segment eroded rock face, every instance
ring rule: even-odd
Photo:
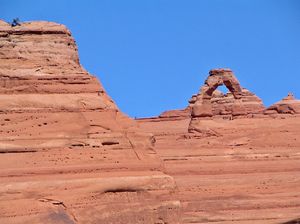
[[[296,113],[299,103],[291,94],[289,96],[265,110],[260,99],[246,89],[242,88],[230,70],[213,70],[198,94],[192,96],[187,109],[168,111],[155,118],[137,120],[143,129],[154,134],[156,138],[155,148],[163,160],[168,174],[173,175],[177,183],[178,191],[170,197],[181,198],[183,204],[182,209],[183,223],[271,223],[286,223],[290,220],[296,220],[299,215],[300,203],[300,198],[296,196],[300,190],[300,163],[297,163],[300,154],[300,117]],[[218,85],[224,84],[224,79],[230,91],[226,95],[216,89]]]
[[[98,80],[83,69],[79,62],[77,47],[73,38],[65,26],[49,22],[29,22],[13,27],[0,20],[0,165],[1,185],[0,208],[0,223],[41,223],[43,219],[50,223],[95,223],[99,222],[112,223],[142,223],[142,219],[153,223],[161,221],[175,223],[179,220],[179,202],[159,199],[163,193],[174,190],[175,184],[172,178],[162,172],[162,163],[153,148],[153,135],[139,132],[137,123],[122,113],[107,94]],[[8,192],[22,192],[16,196]],[[155,191],[155,197],[150,193]],[[136,209],[128,210],[131,206]]]
[[[105,108],[116,109],[115,105],[105,92],[103,88],[96,78],[87,73],[80,65],[78,56],[77,47],[73,38],[65,26],[59,24],[48,22],[38,22],[24,23],[20,26],[12,27],[4,22],[0,22],[0,43],[1,47],[0,56],[1,63],[0,74],[0,94],[27,94],[29,101],[31,94],[38,93],[41,101],[48,102],[48,94],[77,94],[78,99],[82,96],[81,106],[84,106],[86,95],[95,101],[99,101],[96,107],[103,109]],[[87,102],[87,109],[91,105]],[[80,101],[80,99],[75,100]]]
[[[300,114],[300,100],[297,100],[292,93],[289,93],[287,97],[284,98],[280,101],[270,106],[265,112],[265,114]]]
[[[279,114],[281,116],[254,116],[253,118],[243,117],[231,120],[214,118],[210,119],[198,119],[197,134],[188,133],[190,119],[164,120],[157,118],[138,120],[142,128],[154,134],[157,141],[154,147],[163,160],[168,174],[174,176],[178,189],[171,197],[181,199],[182,203],[183,223],[195,223],[224,224],[233,223],[237,224],[244,223],[267,223],[271,224],[278,223],[285,223],[289,220],[295,220],[299,217],[300,201],[299,193],[300,189],[300,165],[299,161],[300,145],[300,116]]]
[[[199,118],[205,118],[222,117],[228,119],[232,119],[233,117],[252,116],[258,114],[263,114],[265,108],[260,98],[246,89],[240,86],[239,82],[230,69],[214,69],[209,72],[209,75],[204,84],[201,88],[198,94],[193,95],[188,102],[189,102],[188,106],[184,109],[166,111],[159,115],[158,120],[182,120],[188,118],[195,120]],[[228,93],[224,94],[217,89],[218,87],[224,85],[228,88]]]
[[[234,75],[232,71],[228,69],[214,69],[209,72],[209,75],[204,84],[201,88],[199,93],[191,98],[189,102],[190,103],[189,107],[191,108],[191,121],[189,127],[189,132],[194,133],[194,132],[203,135],[207,135],[207,130],[203,130],[203,127],[201,127],[201,119],[209,117],[222,117],[228,119],[232,119],[235,117],[247,117],[252,116],[256,114],[262,114],[265,108],[261,100],[257,96],[246,89],[241,87],[237,79]],[[224,94],[216,89],[221,85],[225,85],[229,91],[228,93]],[[211,129],[208,133],[214,133]]]
[[[299,154],[300,150],[299,128],[300,117],[295,115],[299,112],[299,101],[294,98],[292,94],[270,107],[266,110],[258,97],[241,86],[230,70],[219,69],[212,71],[198,94],[192,96],[186,109],[169,111],[162,114],[156,118],[138,120],[142,128],[154,134],[157,140],[155,148],[164,161],[167,173],[172,174],[177,182],[178,190],[173,197],[181,198],[184,203],[182,210],[184,223],[269,223],[285,223],[289,220],[295,220],[298,216],[299,206],[286,206],[295,200],[299,202],[300,198],[295,198],[294,194],[299,191],[299,184],[295,187],[294,181],[299,182],[300,178],[299,172],[300,164],[293,162]],[[217,90],[218,85],[225,84],[230,91],[225,94]],[[191,116],[187,116],[188,111]]]
[[[166,119],[178,119],[189,118],[191,113],[191,109],[192,108],[188,107],[182,110],[172,110],[166,111],[160,114],[159,117],[159,118]]]
[[[77,144],[80,138],[83,146],[102,147],[102,141],[98,139],[105,136],[118,143],[118,147],[124,143],[124,147],[130,145],[124,136],[116,133],[135,126],[134,122],[121,113],[115,104],[106,93],[100,82],[81,67],[75,42],[67,28],[59,24],[48,22],[38,22],[24,23],[20,26],[12,27],[3,21],[0,25],[0,43],[1,47],[0,56],[0,110],[2,114],[2,129],[0,133],[2,138],[2,148],[15,150],[24,146],[24,141],[31,148],[40,147],[33,140],[43,139],[43,146],[47,148],[63,146],[70,147]],[[51,143],[56,138],[64,139],[61,144]],[[3,141],[8,143],[11,139],[15,141],[3,145]],[[18,144],[18,139],[22,139],[22,143]]]
[[[241,87],[238,81],[231,70],[227,69],[214,69],[209,72],[209,75],[204,84],[201,88],[199,93],[190,100],[190,105],[192,108],[192,117],[210,117],[220,115],[230,115],[235,116],[252,114],[261,113],[264,109],[262,102],[259,98],[249,91]],[[230,92],[226,94],[223,94],[220,92],[215,93],[215,91],[220,85],[225,85]]]

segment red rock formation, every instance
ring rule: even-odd
[[[259,98],[242,87],[229,69],[212,70],[199,94],[193,96],[185,110],[168,111],[155,118],[141,119],[134,121],[123,114],[105,92],[100,83],[80,66],[75,43],[70,33],[64,26],[46,22],[25,23],[14,27],[0,20],[0,208],[0,223],[144,223],[246,223],[280,223],[298,219],[300,206],[300,168],[299,157],[300,141],[299,136],[300,116],[290,115],[299,113],[299,102],[291,96],[265,110]],[[231,93],[223,94],[215,89],[223,83]]]
[[[173,176],[177,184],[177,191],[169,198],[180,199],[182,206],[182,223],[217,223],[221,224],[232,223],[266,224],[287,223],[291,220],[298,220],[300,205],[300,165],[299,161],[300,149],[300,117],[292,114],[296,109],[298,102],[291,96],[265,110],[260,99],[248,91],[242,88],[229,70],[213,70],[199,94],[192,96],[185,111],[192,108],[194,112],[192,117],[182,114],[182,110],[168,112],[156,118],[138,120],[142,129],[154,134],[156,141],[155,148],[163,160],[167,173]],[[230,93],[224,94],[215,89],[226,80]],[[235,108],[237,102],[240,107]],[[268,113],[276,113],[270,116]]]
[[[25,23],[20,26],[12,27],[3,21],[0,28],[1,38],[1,51],[0,58],[1,62],[0,75],[0,110],[2,114],[2,146],[6,151],[23,149],[25,142],[27,147],[33,150],[42,144],[44,148],[73,147],[92,147],[97,148],[109,145],[113,148],[130,148],[134,142],[134,138],[129,142],[127,135],[133,135],[136,124],[119,111],[117,107],[107,94],[97,79],[85,71],[79,63],[76,45],[70,33],[64,26],[47,22],[39,22]],[[138,155],[142,157],[147,155]]]
[[[191,101],[192,105],[192,117],[209,117],[219,115],[228,115],[237,116],[244,115],[261,113],[264,109],[262,102],[259,98],[249,91],[241,87],[238,81],[231,70],[227,69],[214,69],[209,72],[209,75],[196,97]],[[214,91],[221,85],[225,85],[228,89],[230,93],[224,95],[220,93],[213,95]]]
[[[162,163],[152,146],[153,139],[151,134],[144,134],[139,131],[136,122],[124,115],[110,98],[96,78],[84,70],[80,65],[75,41],[65,26],[49,22],[37,22],[23,23],[19,26],[12,27],[0,20],[0,154],[0,174],[1,178],[0,209],[0,223],[58,223],[57,219],[64,223],[133,223],[178,222],[179,201],[167,201],[162,198],[163,194],[174,189],[175,184],[172,178],[162,172]]]
[[[138,120],[142,129],[154,134],[156,140],[155,149],[159,154],[164,162],[166,173],[173,176],[177,184],[177,191],[168,197],[182,201],[182,223],[241,224],[275,224],[295,220],[299,217],[300,203],[300,165],[299,161],[300,149],[300,116],[281,115],[277,117],[265,116],[249,118],[245,117],[231,120],[215,118],[209,119],[199,119],[199,128],[202,134],[192,134],[188,132],[190,122],[189,118],[173,120],[149,119]]]
[[[166,111],[160,114],[159,117],[159,118],[166,119],[176,119],[189,118],[191,114],[191,109],[192,108],[188,107],[182,110],[172,110]]]
[[[220,117],[231,119],[234,117],[248,116],[252,116],[256,114],[262,114],[265,108],[260,98],[246,89],[241,87],[237,79],[230,69],[214,69],[209,72],[209,75],[204,84],[201,88],[198,94],[193,95],[189,101],[189,105],[183,110],[173,110],[162,113],[159,117],[163,120],[185,119],[191,117],[195,120],[199,118]],[[221,85],[225,85],[229,91],[228,93],[224,94],[216,89]]]
[[[209,75],[204,84],[201,88],[199,93],[190,100],[191,114],[192,118],[189,127],[189,132],[195,132],[205,136],[210,135],[215,135],[216,133],[212,131],[202,127],[201,122],[201,118],[213,117],[217,117],[219,116],[227,119],[231,119],[234,117],[248,116],[252,116],[256,114],[262,114],[265,109],[261,100],[255,95],[246,89],[241,87],[238,81],[231,70],[227,69],[214,69],[209,72]],[[230,92],[226,94],[223,94],[220,92],[215,93],[216,89],[221,85],[225,85]]]
[[[300,114],[300,100],[295,99],[295,98],[292,93],[289,93],[287,97],[284,98],[280,101],[274,104],[268,108],[267,109],[265,112],[265,114]]]

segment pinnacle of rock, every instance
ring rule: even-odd
[[[295,100],[296,99],[293,94],[294,93],[289,92],[287,96],[284,98],[282,99],[285,100]]]

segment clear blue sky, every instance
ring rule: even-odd
[[[241,84],[262,98],[266,106],[281,99],[290,91],[300,98],[300,0],[111,0],[77,1],[51,0],[47,1],[35,0],[0,0],[0,18],[9,21],[18,16],[22,21],[39,20],[47,20],[65,24],[71,31],[78,44],[81,64],[91,73],[99,77],[108,93],[114,100],[121,110],[133,117],[155,116],[166,110],[186,107],[189,97],[198,91],[211,68],[226,67],[233,69]]]

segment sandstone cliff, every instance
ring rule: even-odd
[[[0,146],[6,150],[16,150],[24,148],[24,142],[32,150],[43,144],[43,148],[64,147],[101,147],[106,146],[131,148],[130,141],[127,135],[134,134],[136,126],[135,122],[123,114],[107,94],[98,80],[83,69],[79,62],[76,44],[69,31],[62,25],[49,22],[38,22],[24,23],[20,26],[12,27],[4,22],[0,22],[0,44],[1,48],[0,55],[0,110],[2,114],[2,128],[1,132],[2,142]],[[150,146],[150,141],[145,138],[145,142]]]
[[[173,190],[175,186],[173,178],[163,173],[162,163],[153,148],[154,139],[151,134],[139,132],[137,123],[122,113],[107,94],[98,80],[83,69],[79,62],[76,44],[70,32],[65,26],[50,22],[29,22],[13,27],[0,20],[0,165],[1,187],[0,206],[0,223],[66,223],[144,223],[143,220],[152,223],[162,220],[166,222],[178,222],[179,201],[169,201],[161,198],[162,194]]]
[[[98,80],[83,69],[79,62],[76,44],[66,27],[52,22],[29,22],[13,27],[0,20],[0,223],[73,223],[142,223],[186,223],[247,223],[268,224],[296,222],[299,218],[300,194],[300,137],[299,101],[291,95],[266,109],[259,97],[242,87],[230,69],[212,69],[199,92],[190,99],[186,109],[167,111],[157,117],[133,120],[122,113],[106,93]],[[224,94],[216,90],[219,85],[225,85],[230,92]]]

